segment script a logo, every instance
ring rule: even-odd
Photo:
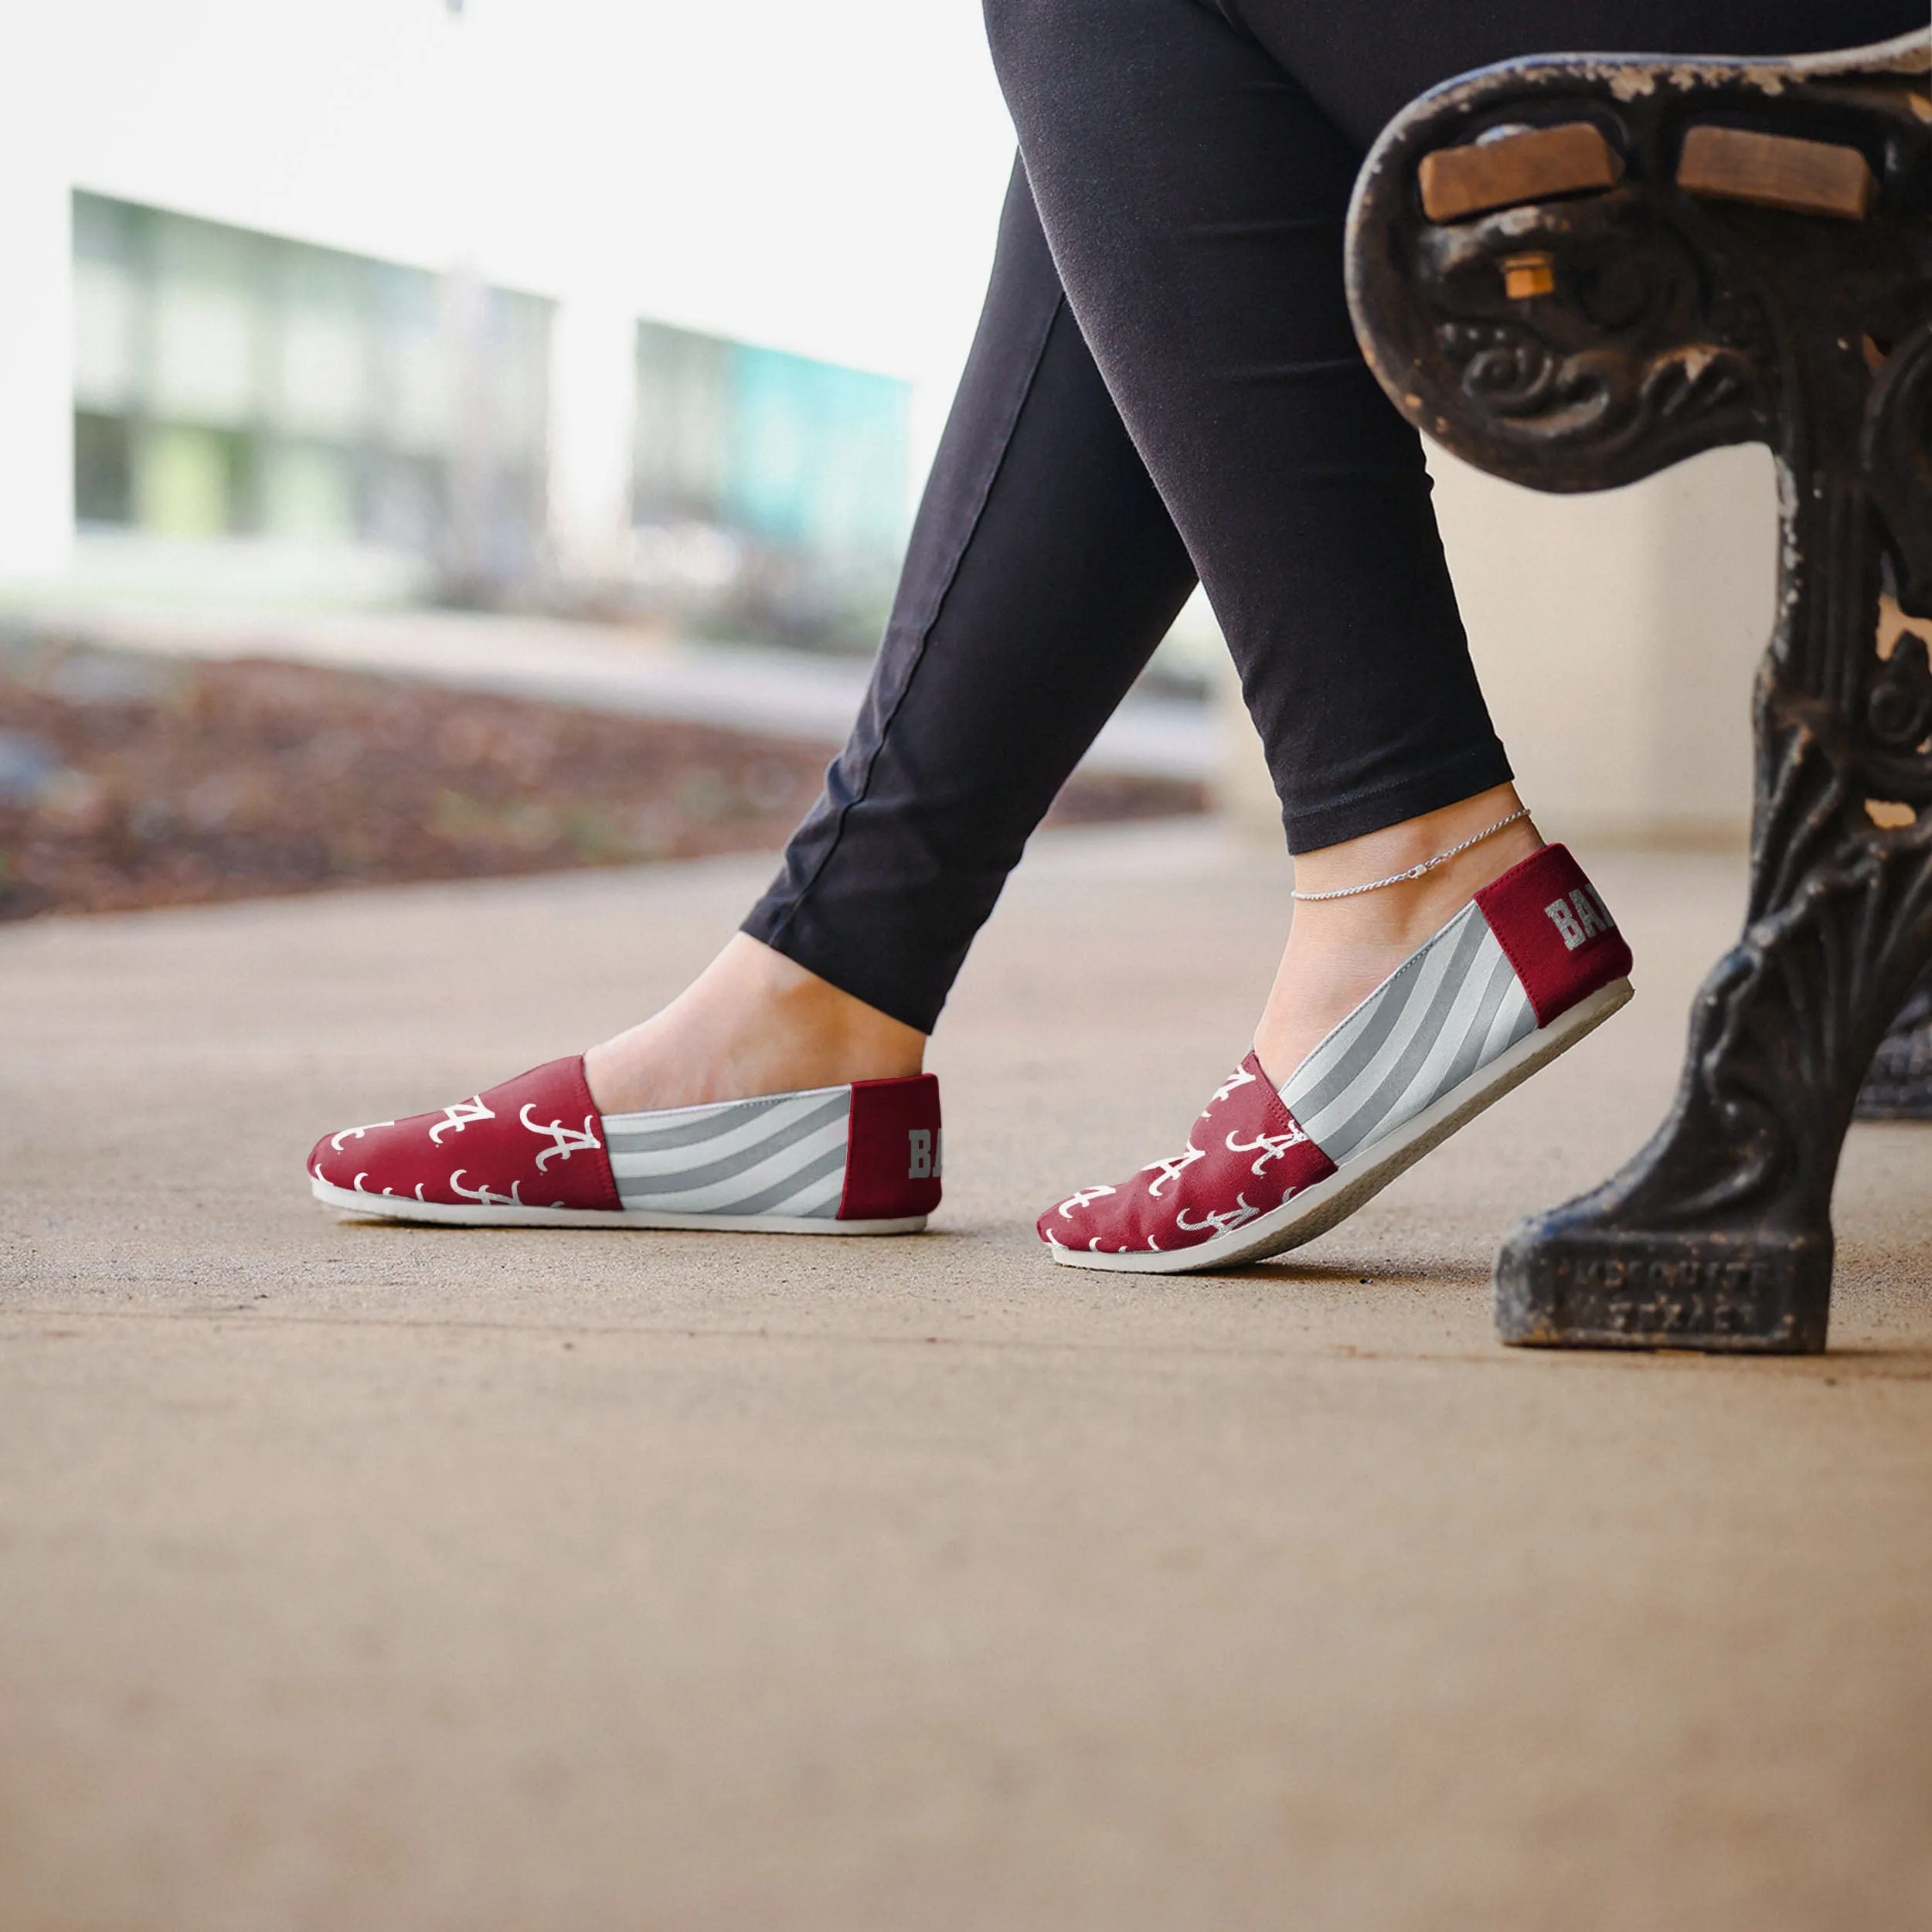
[[[1544,909],[1562,939],[1566,951],[1574,952],[1594,936],[1615,930],[1615,923],[1593,889],[1585,885],[1573,891],[1566,900],[1560,897]]]

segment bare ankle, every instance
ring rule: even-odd
[[[1288,943],[1255,1039],[1257,1055],[1274,1079],[1284,1080],[1321,1039],[1407,956],[1468,903],[1477,892],[1542,847],[1543,841],[1523,810],[1512,786],[1505,786],[1377,832],[1297,857],[1297,894],[1341,893],[1418,866],[1469,839],[1476,842],[1417,877],[1344,896],[1297,900]],[[1486,837],[1476,836],[1506,818],[1514,821]]]
[[[623,1112],[684,1106],[875,1079],[904,1077],[921,1070],[926,1036],[845,992],[764,944],[740,933],[679,998],[652,1018],[590,1049],[585,1056],[586,1077],[600,1111]]]
[[[1424,923],[1431,932],[1486,885],[1542,847],[1543,842],[1513,786],[1504,784],[1439,810],[1297,857],[1295,886],[1298,918],[1311,902],[1349,906],[1369,926],[1407,930]],[[1399,875],[1425,866],[1417,877],[1403,879]]]

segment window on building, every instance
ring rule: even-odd
[[[75,511],[83,526],[129,526],[159,536],[204,538],[255,535],[314,542],[373,543],[431,556],[464,577],[498,578],[522,574],[540,553],[546,498],[550,303],[532,296],[84,192],[74,196]]]

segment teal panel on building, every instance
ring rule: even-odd
[[[890,549],[900,540],[904,519],[909,407],[906,385],[887,378],[768,349],[740,346],[733,355],[733,410],[724,507],[728,522],[773,542],[844,556]]]
[[[634,506],[640,523],[685,519],[708,522],[778,549],[808,554],[840,566],[892,554],[903,541],[906,524],[910,387],[892,378],[657,324],[644,323],[639,328]]]

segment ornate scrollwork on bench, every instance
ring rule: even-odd
[[[1364,166],[1349,223],[1349,294],[1365,352],[1403,413],[1452,451],[1492,473],[1541,489],[1577,492],[1625,485],[1717,445],[1762,440],[1780,464],[1784,526],[1778,621],[1758,677],[1751,895],[1743,933],[1697,995],[1684,1075],[1670,1114],[1648,1145],[1603,1188],[1519,1226],[1498,1260],[1498,1318],[1508,1340],[1556,1344],[1815,1351],[1825,1345],[1833,1247],[1828,1207],[1842,1139],[1873,1054],[1932,957],[1932,678],[1925,641],[1899,621],[1932,614],[1932,32],[1874,49],[1780,62],[1545,58],[1485,70],[1425,96],[1391,124]]]

